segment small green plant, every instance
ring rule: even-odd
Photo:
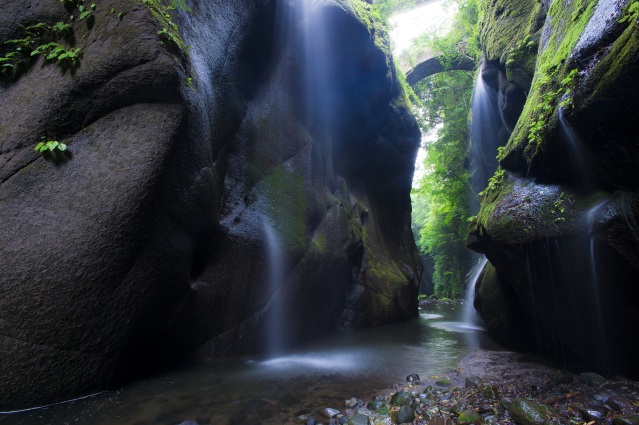
[[[564,110],[573,106],[573,99],[571,95],[578,76],[578,69],[573,69],[557,84],[554,78],[555,70],[548,70],[545,74],[540,77],[538,85],[541,89],[546,88],[546,90],[541,96],[540,101],[534,110],[538,111],[537,117],[530,122],[528,130],[528,139],[529,143],[540,146],[543,140],[543,135],[549,120],[554,111],[558,98],[564,98],[557,105]],[[553,86],[558,88],[553,90]]]
[[[481,196],[490,192],[496,189],[502,182],[505,176],[506,172],[503,168],[499,168],[491,178],[489,179],[488,184],[485,190],[479,193],[480,197]]]
[[[621,23],[634,21],[632,20],[639,20],[639,1],[635,0],[626,10],[623,16],[619,21]]]
[[[53,153],[58,152],[63,152],[67,150],[67,145],[63,143],[59,142],[55,140],[48,140],[43,136],[40,142],[35,146],[35,150],[40,153],[44,153],[49,152]]]
[[[504,158],[505,154],[504,152],[505,148],[504,146],[499,146],[497,149],[497,154],[496,158],[499,162],[500,161]]]
[[[74,66],[76,65],[80,56],[81,48],[67,48],[55,42],[51,42],[39,46],[31,52],[31,56],[41,55],[48,61],[58,61],[65,65]]]
[[[553,204],[553,209],[551,210],[551,214],[558,214],[561,215],[553,220],[557,223],[565,221],[565,217],[563,216],[565,212],[565,210],[566,196],[564,192],[561,192],[560,196]]]
[[[90,17],[95,10],[96,8],[96,4],[92,3],[90,7],[87,8],[84,4],[82,4],[78,5],[78,10],[80,13],[78,20],[80,21],[86,18]]]

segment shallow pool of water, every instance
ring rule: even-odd
[[[500,349],[480,328],[461,324],[462,306],[441,304],[422,307],[419,318],[409,322],[366,330],[341,333],[283,356],[265,360],[253,360],[232,364],[201,366],[134,383],[117,391],[105,392],[86,399],[10,415],[0,415],[0,425],[29,424],[145,425],[149,424],[176,425],[187,420],[195,421],[200,425],[241,424],[283,424],[302,414],[309,414],[326,406],[344,410],[344,400],[356,397],[366,400],[378,392],[406,379],[407,375],[416,373],[422,376],[430,376],[455,368],[460,359],[476,349]]]

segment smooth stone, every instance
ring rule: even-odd
[[[322,409],[322,413],[328,418],[331,419],[340,413],[340,411],[329,407]]]
[[[372,400],[367,404],[367,408],[372,411],[376,411],[376,410],[381,408],[384,407],[384,402],[379,400]]]
[[[465,387],[468,388],[477,388],[483,383],[482,379],[477,376],[472,375],[474,376],[465,377]]]
[[[394,425],[392,419],[388,416],[378,415],[374,416],[370,418],[370,423],[373,425]]]
[[[392,396],[390,403],[394,406],[409,406],[411,405],[413,400],[412,399],[411,394],[405,391],[401,391],[396,393]]]
[[[408,423],[412,423],[415,419],[415,415],[413,410],[411,407],[407,406],[401,406],[396,416],[398,425],[399,424]]]
[[[364,415],[358,413],[354,415],[349,417],[348,420],[347,424],[350,425],[369,425],[369,420],[368,416]]]
[[[603,392],[599,392],[601,393],[596,393],[593,397],[596,403],[600,405],[606,403],[611,396],[611,394]]]
[[[351,398],[350,400],[346,400],[345,403],[346,406],[350,408],[354,408],[357,404],[358,400],[357,398]]]
[[[557,385],[562,384],[569,384],[573,382],[574,378],[573,374],[565,370],[560,370],[555,373],[552,382]]]
[[[316,425],[317,422],[316,422],[315,418],[311,416],[311,417],[306,418],[305,422],[303,423],[306,425]]]
[[[581,414],[583,419],[587,421],[597,421],[605,417],[606,414],[604,410],[600,408],[591,408],[587,407],[585,408],[579,409],[580,414]]]
[[[409,382],[419,382],[420,380],[420,378],[418,374],[411,374],[407,376],[406,380]]]
[[[607,401],[608,405],[614,410],[619,412],[629,408],[632,406],[632,401],[625,397],[620,395],[616,395],[610,397]]]
[[[598,374],[594,373],[582,373],[579,375],[579,379],[583,382],[587,384],[593,385],[597,385],[602,384],[606,382],[606,379],[602,376]]]
[[[343,417],[339,418],[338,422],[340,425],[344,425],[348,424],[349,418],[348,416],[341,416]]]
[[[639,416],[633,416],[635,415],[631,416],[623,417],[618,417],[613,420],[613,424],[616,425],[639,425]]]
[[[189,420],[182,422],[179,424],[177,425],[200,425],[197,422]]]
[[[479,386],[479,392],[485,397],[489,399],[495,399],[499,398],[499,391],[497,385],[483,384]]]
[[[504,397],[499,401],[499,405],[506,410],[509,408],[511,403],[512,403],[512,399],[508,398],[509,397]]]
[[[476,424],[480,424],[482,420],[481,415],[477,412],[473,410],[465,410],[461,412],[458,418],[458,424],[463,425]]]
[[[450,380],[446,379],[441,379],[437,381],[436,382],[435,384],[442,387],[446,387],[451,386],[451,384]]]
[[[463,403],[459,402],[460,403],[456,403],[450,408],[449,412],[455,415],[459,415],[465,409],[465,405]]]
[[[548,407],[537,403],[521,399],[515,399],[510,405],[508,411],[513,420],[519,425],[544,425],[545,422],[549,420],[550,416]]]

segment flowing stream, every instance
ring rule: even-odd
[[[396,383],[404,382],[407,375],[414,373],[424,376],[440,374],[454,368],[465,355],[479,348],[500,349],[484,332],[459,326],[463,316],[463,306],[459,304],[424,305],[417,319],[404,323],[366,330],[338,333],[327,339],[282,356],[269,359],[256,359],[194,367],[137,382],[116,391],[105,392],[86,399],[29,411],[0,416],[0,425],[29,424],[137,425],[156,424],[176,425],[188,420],[195,421],[200,425],[239,424],[282,424],[302,414],[309,414],[326,407],[345,410],[344,401],[355,396],[365,400]]]

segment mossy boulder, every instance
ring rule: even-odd
[[[636,316],[639,297],[633,282],[639,270],[634,223],[639,217],[636,143],[639,125],[635,117],[639,110],[631,100],[639,95],[638,79],[631,77],[639,72],[639,50],[636,19],[623,19],[630,9],[613,2],[555,0],[520,14],[521,2],[493,2],[482,23],[482,38],[487,57],[504,65],[504,52],[511,52],[516,63],[530,59],[524,48],[537,49],[533,78],[524,108],[500,157],[500,167],[483,194],[480,211],[470,227],[468,246],[487,255],[490,261],[477,288],[475,304],[495,337],[509,346],[533,351],[573,369],[639,376],[639,368],[629,354],[639,347],[626,337]],[[512,22],[513,31],[522,31],[508,47],[505,29],[496,24],[499,20]],[[533,16],[543,17],[543,27],[531,25]],[[593,323],[580,319],[593,313],[598,312]]]
[[[515,399],[510,405],[508,412],[517,425],[544,425],[551,419],[551,411],[547,406],[522,399]]]
[[[459,415],[457,419],[458,423],[461,425],[480,424],[482,421],[482,417],[477,411],[473,410],[463,410]]]
[[[390,404],[397,407],[402,406],[411,406],[413,402],[413,399],[410,393],[406,391],[401,391],[396,393],[391,397]]]

